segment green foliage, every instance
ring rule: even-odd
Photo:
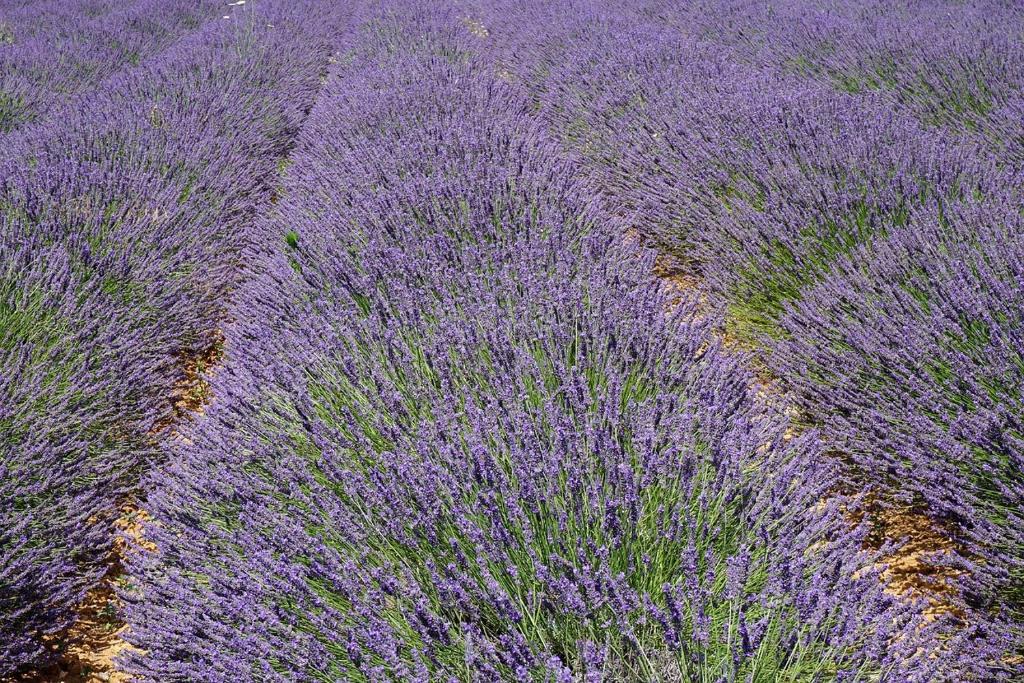
[[[780,339],[784,335],[779,323],[788,303],[799,299],[803,290],[819,281],[826,274],[834,261],[854,251],[858,246],[886,233],[890,227],[904,225],[909,211],[905,203],[881,215],[866,197],[854,204],[846,217],[827,220],[822,226],[810,225],[801,230],[792,246],[778,239],[765,243],[758,259],[739,269],[737,278],[729,295],[730,331],[741,342],[752,345],[762,335]],[[745,245],[736,244],[737,250],[742,250]]]
[[[0,132],[10,132],[30,118],[25,100],[19,95],[6,92],[0,90]]]
[[[47,342],[49,328],[53,327],[56,320],[55,316],[44,307],[42,293],[38,289],[27,293],[22,291],[14,281],[0,279],[0,349],[11,351],[24,344],[33,345]]]

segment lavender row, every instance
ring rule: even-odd
[[[71,29],[74,23],[87,19],[96,19],[112,12],[121,5],[115,0],[6,0],[0,3],[0,14],[3,27],[3,45],[11,45],[18,39],[25,39],[46,36],[56,36]]]
[[[32,128],[4,161],[0,207],[0,394],[0,673],[44,662],[58,655],[44,640],[59,635],[74,618],[74,607],[103,574],[119,506],[157,456],[158,441],[174,417],[172,395],[184,372],[184,359],[211,344],[236,276],[238,255],[255,214],[268,203],[282,158],[315,93],[327,56],[326,37],[340,17],[337,12],[319,14],[315,5],[295,11],[284,4],[268,3],[231,21],[209,24],[148,64],[112,80],[104,90],[73,97],[58,120]]]
[[[34,24],[18,25],[4,21],[5,12],[0,12],[0,133],[8,133],[40,118],[54,104],[76,93],[88,91],[119,70],[135,66],[157,54],[183,35],[198,28],[204,22],[221,16],[224,3],[211,0],[180,5],[144,0],[92,16],[94,12],[108,8],[87,3],[66,3],[70,7],[58,10],[59,20],[48,30],[29,33]],[[47,8],[34,5],[29,8],[34,15],[47,15]]]
[[[955,2],[936,0],[908,3],[867,2],[847,3],[823,3],[790,0],[767,5],[727,2],[700,3],[684,7],[665,5],[661,10],[666,20],[678,22],[753,65],[811,77],[839,90],[855,94],[873,93],[912,113],[924,123],[979,142],[991,153],[1019,170],[1024,162],[1024,56],[1019,48],[1024,25],[1024,15],[1017,4],[990,0]]]
[[[254,276],[238,294],[224,366],[214,380],[215,401],[152,484],[148,536],[159,550],[133,556],[129,639],[146,654],[129,656],[129,668],[144,681],[713,680],[960,680],[1001,675],[989,669],[1000,653],[980,626],[940,643],[946,620],[925,624],[919,606],[884,594],[873,556],[860,550],[867,526],[851,526],[845,515],[859,500],[828,495],[838,474],[810,435],[788,442],[784,420],[757,401],[741,359],[723,352],[692,300],[672,307],[672,294],[650,276],[654,253],[622,240],[624,222],[607,212],[582,167],[560,152],[524,94],[472,54],[479,45],[452,14],[401,7],[365,22],[359,45],[333,71],[300,139],[282,201],[266,225],[267,244],[253,252]]]

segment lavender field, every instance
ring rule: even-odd
[[[1016,0],[244,0],[0,0],[0,682],[100,681],[137,682],[923,683],[1024,682],[1024,6]]]

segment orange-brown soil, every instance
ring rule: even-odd
[[[927,599],[928,606],[924,614],[930,621],[943,614],[953,614],[962,617],[962,611],[956,607],[956,592],[952,584],[960,571],[934,562],[934,556],[957,551],[953,541],[936,523],[921,512],[906,506],[890,506],[877,510],[873,515],[876,547],[889,540],[902,543],[897,549],[881,557],[878,564],[887,566],[882,575],[889,593]]]

